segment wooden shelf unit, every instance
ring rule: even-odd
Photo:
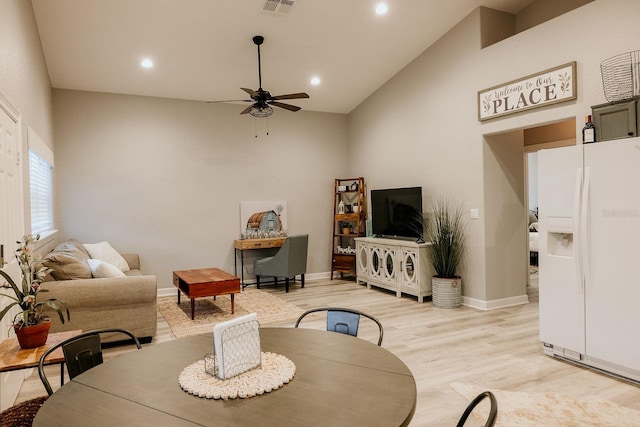
[[[341,278],[346,274],[357,277],[356,258],[356,249],[355,238],[365,236],[366,226],[366,189],[363,176],[356,178],[338,178],[334,180],[334,197],[332,227],[332,252],[331,281],[334,277],[334,272],[339,272]]]

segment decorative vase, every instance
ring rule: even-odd
[[[452,278],[441,278],[433,276],[432,279],[432,299],[433,305],[439,308],[456,308],[461,306],[462,301],[461,292],[462,282],[460,277]]]
[[[46,320],[37,325],[22,327],[14,324],[14,330],[16,334],[19,344],[22,349],[30,349],[42,346],[46,343],[48,336],[51,324],[50,320]]]

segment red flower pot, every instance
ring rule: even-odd
[[[42,346],[46,343],[51,323],[49,319],[37,325],[29,326],[22,326],[14,325],[14,329],[20,346],[23,349],[30,349]]]

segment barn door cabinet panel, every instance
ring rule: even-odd
[[[381,267],[381,273],[379,279],[387,289],[395,290],[398,296],[400,296],[398,286],[397,288],[398,277],[399,261],[396,255],[398,248],[390,245],[380,245]]]
[[[368,276],[379,281],[381,280],[383,272],[382,255],[383,250],[380,246],[370,247],[370,253],[369,262],[370,268],[368,272],[364,272],[366,278]]]
[[[357,252],[356,255],[357,277],[365,277],[369,274],[370,268],[370,250],[369,245],[363,242],[357,241],[356,244],[356,248]]]
[[[423,302],[425,297],[431,295],[431,278],[434,274],[433,269],[428,260],[427,253],[428,243],[418,243],[411,241],[362,237],[356,239],[356,261],[358,273],[357,278],[357,283],[365,283],[369,289],[373,286],[395,291],[397,297],[401,297],[403,293],[416,296],[419,303]]]
[[[334,180],[334,192],[333,215],[331,280],[334,278],[334,273],[340,273],[340,278],[346,275],[357,277],[356,253],[355,238],[365,235],[366,206],[365,194],[366,190],[363,177],[356,178],[339,178]]]

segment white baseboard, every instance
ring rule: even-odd
[[[462,296],[462,304],[473,308],[486,311],[504,308],[529,303],[528,296],[526,294],[518,296],[495,300],[487,301]],[[173,296],[177,298],[177,290],[172,284],[167,287],[159,288],[157,292],[157,297]],[[328,279],[332,276],[330,272],[322,272],[318,273],[311,273],[305,274],[305,280],[317,280]],[[255,279],[245,281],[246,284],[251,285],[255,284]]]
[[[177,298],[177,288],[171,283],[168,287],[162,287],[157,289],[157,297],[173,296]],[[305,281],[312,280],[317,280],[326,279],[330,278],[330,272],[322,272],[320,273],[309,273],[305,274]],[[245,284],[250,285],[255,284],[255,279],[251,279],[249,280],[245,280]],[[284,281],[282,278],[281,280],[284,286]]]
[[[305,280],[315,280],[328,279],[332,276],[330,272],[323,272],[321,273],[317,273],[305,274]]]
[[[462,304],[470,307],[485,311],[499,309],[519,305],[525,304],[529,303],[528,297],[525,293],[524,295],[495,300],[486,301],[463,296],[462,299]]]
[[[170,287],[162,288],[158,288],[157,291],[157,297],[160,297],[173,296],[177,298],[177,289],[174,285]]]

